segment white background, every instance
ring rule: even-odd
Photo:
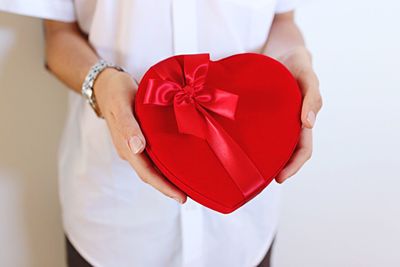
[[[325,102],[315,130],[315,148],[313,158],[299,174],[284,185],[285,189],[280,230],[277,239],[274,260],[276,267],[363,267],[376,266],[395,267],[400,266],[400,173],[400,1],[344,0],[308,2],[299,9],[297,19],[303,30],[309,47],[313,51],[315,66],[321,81],[321,87]],[[66,90],[43,69],[43,44],[40,20],[1,13],[0,21],[0,266],[13,267],[64,267],[63,238],[57,192],[56,161],[57,146],[63,124],[66,102]]]

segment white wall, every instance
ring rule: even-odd
[[[340,267],[400,266],[400,255],[398,251],[400,239],[400,175],[398,171],[400,164],[400,32],[399,1],[346,0],[324,1],[309,2],[298,10],[298,20],[303,29],[308,43],[314,54],[316,68],[320,76],[325,103],[315,131],[315,147],[314,158],[298,175],[285,185],[286,192],[283,204],[282,221],[274,258],[277,267]],[[0,14],[0,266],[23,267],[27,266],[42,267],[64,266],[62,234],[57,194],[56,165],[56,151],[64,117],[66,90],[43,70],[43,46],[40,21],[29,18]]]
[[[286,185],[281,227],[275,257],[276,267],[348,267],[395,267],[400,266],[400,176],[399,172],[400,160],[400,1],[345,0],[323,1],[316,1],[307,4],[298,10],[298,20],[303,29],[308,43],[314,54],[316,68],[319,74],[325,103],[315,130],[315,150],[312,161],[302,170],[300,174]]]
[[[56,156],[59,137],[63,123],[66,103],[66,90],[43,69],[43,41],[41,24],[39,20],[0,13],[0,20],[0,267],[60,267],[64,266],[63,238],[57,192]]]

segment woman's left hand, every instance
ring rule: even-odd
[[[277,175],[275,179],[278,183],[282,183],[287,179],[297,173],[300,169],[311,157],[313,148],[312,139],[312,129],[315,124],[316,117],[322,106],[322,100],[319,88],[319,81],[312,67],[310,54],[306,48],[302,47],[292,50],[277,59],[285,65],[296,79],[297,81],[303,96],[303,101],[301,114],[302,128],[299,142],[291,158],[282,171]]]

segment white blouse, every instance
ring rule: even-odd
[[[167,267],[171,266],[244,267],[256,266],[265,255],[276,232],[278,215],[279,187],[274,181],[259,195],[240,209],[228,215],[219,214],[190,200],[184,205],[180,205],[141,181],[127,162],[120,159],[115,150],[105,121],[97,118],[83,98],[74,92],[69,93],[69,110],[59,154],[59,182],[65,232],[72,243],[88,262],[98,267]],[[146,70],[160,60],[175,54],[209,52],[214,60],[233,54],[247,51],[260,52],[265,43],[274,14],[293,10],[296,0],[70,0],[0,0],[0,10],[62,21],[78,21],[82,30],[88,34],[90,43],[101,57],[124,67],[139,81]]]

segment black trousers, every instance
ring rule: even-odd
[[[66,245],[67,259],[67,263],[68,267],[94,267],[88,263],[79,253],[73,246],[67,238],[66,239]],[[271,256],[272,252],[273,244],[275,242],[272,242],[271,246],[268,251],[261,263],[256,267],[270,267]]]

